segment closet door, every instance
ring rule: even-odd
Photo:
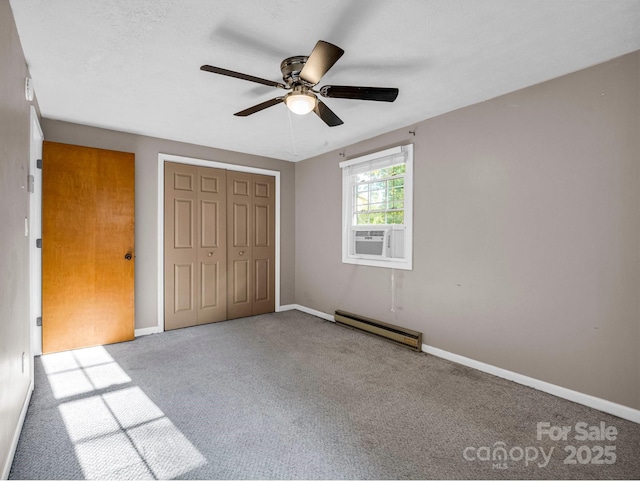
[[[253,200],[252,189],[252,174],[229,171],[227,177],[227,215],[228,219],[227,238],[228,279],[227,314],[229,319],[251,316],[252,312],[253,286],[251,277],[252,267],[252,260],[251,243],[253,236],[252,207]]]
[[[171,163],[165,163],[165,329],[167,330],[214,322],[226,319],[226,170]]]
[[[229,171],[227,175],[228,257],[228,318],[232,319],[276,311],[275,310],[275,177],[254,174],[242,173]]]
[[[253,233],[252,256],[253,282],[253,291],[252,314],[256,315],[275,311],[275,178],[271,176],[256,175],[252,176],[253,202]]]
[[[197,214],[198,220],[198,252],[199,290],[197,314],[197,323],[201,324],[227,320],[226,277],[227,251],[226,246],[226,171],[221,169],[199,167],[197,172],[198,184],[197,198],[198,202]]]
[[[197,200],[196,187],[197,167],[171,163],[165,163],[165,288],[165,330],[191,326],[197,323],[196,301],[197,290],[195,273],[197,257],[196,240],[197,231],[196,224],[196,210]]]

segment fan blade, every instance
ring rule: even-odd
[[[277,97],[266,101],[244,110],[236,113],[233,115],[244,117],[250,115],[277,104],[283,102],[284,97]]]
[[[397,88],[362,87],[345,86],[324,86],[318,91],[323,97],[332,98],[340,98],[364,100],[379,101],[392,102],[397,98],[399,91]]]
[[[277,82],[245,74],[240,73],[233,71],[221,68],[208,65],[204,65],[200,67],[201,70],[223,75],[244,80],[259,83],[264,85],[286,89],[287,88],[284,84]]]
[[[318,98],[314,111],[327,125],[331,127],[336,126],[343,124],[342,120],[322,102]]]
[[[344,50],[330,43],[320,40],[317,43],[305,64],[299,75],[302,80],[312,85],[316,85],[326,73],[344,53]]]

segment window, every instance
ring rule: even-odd
[[[343,170],[343,212],[342,261],[346,263],[412,270],[412,199],[413,145],[409,144],[341,162],[340,166]]]

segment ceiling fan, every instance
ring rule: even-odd
[[[339,98],[363,100],[393,102],[397,97],[399,90],[394,88],[344,86],[325,85],[318,90],[314,88],[328,71],[344,53],[342,49],[330,43],[319,40],[309,56],[295,56],[284,59],[280,66],[284,83],[269,80],[217,67],[206,65],[200,66],[201,70],[249,81],[290,91],[286,94],[258,104],[234,114],[242,117],[250,115],[280,103],[284,103],[294,113],[303,115],[312,111],[330,127],[340,125],[344,122],[320,100],[317,95],[327,98]]]

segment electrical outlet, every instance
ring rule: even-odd
[[[28,237],[29,235],[29,224],[28,219],[29,218],[25,217],[25,237]]]

